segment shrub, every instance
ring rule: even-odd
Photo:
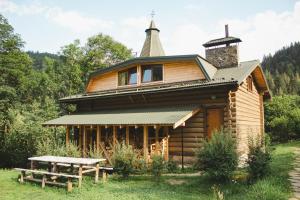
[[[248,166],[247,168],[249,175],[250,181],[253,181],[258,179],[264,176],[269,172],[270,168],[271,154],[270,156],[268,145],[264,140],[259,140],[258,138],[255,142],[253,139],[250,139],[249,144],[249,150],[247,162]]]
[[[126,143],[116,144],[112,158],[114,168],[118,174],[122,175],[123,178],[128,178],[129,175],[134,172],[134,164],[136,161],[137,156],[135,151],[134,150],[131,145],[127,145],[125,144]]]
[[[202,170],[206,173],[213,179],[221,181],[225,181],[230,179],[233,173],[236,169],[238,164],[238,157],[236,149],[236,142],[234,138],[232,138],[230,131],[223,129],[219,131],[214,132],[210,140],[203,142],[203,147],[196,150],[196,155],[197,159],[195,168]]]
[[[168,160],[170,161],[166,162],[166,168],[168,172],[173,173],[177,171],[178,171],[178,166],[176,162],[172,160]]]
[[[160,180],[161,175],[163,170],[164,170],[164,161],[162,156],[160,155],[155,155],[152,157],[151,172],[151,173],[157,181]]]

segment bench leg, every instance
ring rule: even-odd
[[[103,182],[106,182],[107,180],[107,174],[106,170],[103,170],[102,173],[102,178]]]
[[[44,188],[46,183],[46,175],[43,175],[42,180],[42,188]]]
[[[24,178],[26,175],[25,171],[21,171],[21,173],[19,181],[20,183],[24,183]]]
[[[98,183],[99,177],[99,164],[100,163],[96,164],[95,178],[95,183]]]
[[[80,165],[79,168],[79,175],[80,177],[78,181],[78,186],[80,189],[82,182],[82,165]]]
[[[70,178],[68,178],[67,187],[67,191],[70,192],[72,191],[72,179]]]

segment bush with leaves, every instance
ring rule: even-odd
[[[170,161],[166,162],[165,166],[168,172],[173,173],[177,172],[178,170],[178,166],[176,162],[172,160],[168,160]]]
[[[221,129],[221,130],[213,133],[211,139],[203,142],[202,148],[196,149],[196,156],[197,160],[195,166],[197,168],[204,171],[206,173],[213,179],[220,181],[226,181],[230,179],[233,173],[236,169],[238,165],[238,155],[236,149],[236,141],[232,136],[230,130]]]
[[[164,164],[164,160],[162,156],[160,155],[154,155],[152,158],[151,169],[151,173],[155,179],[156,181],[160,180],[160,178],[165,166]]]
[[[251,139],[249,141],[249,150],[247,162],[248,165],[247,170],[249,174],[250,181],[254,181],[264,176],[269,172],[270,168],[271,154],[270,156],[269,150],[269,146],[267,142],[264,142],[267,140],[255,139],[257,140]]]
[[[127,145],[124,143],[119,143],[117,144],[116,144],[112,158],[114,168],[119,175],[122,175],[123,178],[128,178],[128,176],[134,172],[134,164],[136,161],[137,156],[136,153],[131,145]]]

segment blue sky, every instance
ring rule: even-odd
[[[151,11],[156,10],[154,19],[161,32],[161,40],[167,55],[182,54],[192,54],[197,53],[204,55],[202,44],[208,40],[224,36],[224,24],[229,23],[230,35],[240,37],[243,41],[240,45],[240,54],[241,60],[261,59],[264,54],[271,53],[280,48],[300,39],[300,0],[254,0],[250,1],[232,0],[223,1],[209,0],[184,0],[163,1],[154,0],[148,1],[134,0],[120,1],[112,0],[108,1],[92,0],[87,1],[79,0],[53,0],[49,1],[43,0],[0,0],[0,13],[4,15],[14,27],[16,32],[20,34],[26,43],[25,49],[37,51],[58,52],[60,48],[76,39],[80,39],[83,44],[88,37],[100,32],[110,35],[130,48],[139,53],[145,37],[145,29],[149,24]]]

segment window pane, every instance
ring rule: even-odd
[[[143,67],[142,74],[143,74],[142,77],[142,82],[150,82],[151,80],[152,73],[151,72],[151,68],[149,67],[145,67],[144,69]]]
[[[136,84],[137,82],[137,69],[135,68],[131,69],[130,69],[128,73],[129,79],[129,84]]]
[[[127,85],[128,83],[128,72],[126,71],[124,72],[119,72],[118,83],[120,85]]]
[[[153,76],[153,80],[151,81],[161,81],[163,79],[162,76],[162,66],[155,66],[155,68],[154,66],[152,70]]]

